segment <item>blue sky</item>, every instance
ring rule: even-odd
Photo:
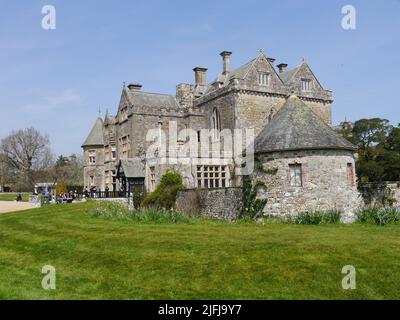
[[[291,67],[300,63],[304,57],[324,87],[334,91],[333,119],[335,124],[344,119],[354,120],[365,117],[383,117],[395,124],[400,123],[400,104],[395,97],[400,90],[399,64],[400,50],[400,0],[371,1],[314,1],[308,0],[252,1],[180,1],[93,1],[22,1],[0,0],[0,138],[5,137],[11,130],[33,126],[50,135],[53,150],[58,154],[81,153],[80,147],[98,115],[99,105],[104,112],[107,107],[112,114],[116,112],[123,82],[141,82],[143,90],[175,94],[175,85],[182,82],[193,82],[193,66],[208,67],[207,79],[212,80],[222,69],[219,53],[223,50],[233,51],[232,67],[238,67],[256,56],[261,48],[278,63],[285,62]],[[354,5],[357,15],[356,30],[344,30],[341,26],[341,7],[347,4]],[[42,7],[48,4],[55,5],[57,17],[56,31],[41,29]]]

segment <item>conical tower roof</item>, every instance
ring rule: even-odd
[[[91,146],[104,146],[103,126],[103,120],[100,118],[98,118],[95,123],[88,136],[82,146],[82,147]]]
[[[317,115],[303,102],[296,95],[291,95],[269,124],[262,130],[255,140],[255,153],[295,150],[339,149],[348,150],[355,150],[358,148],[352,144],[337,133]]]

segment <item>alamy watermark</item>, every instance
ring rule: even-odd
[[[178,125],[176,121],[170,121],[168,124],[168,133],[164,132],[161,127],[148,130],[146,137],[146,141],[151,143],[146,152],[146,159],[152,159],[157,158],[159,164],[163,164],[174,165],[178,164],[185,165],[194,165],[207,163],[211,165],[222,165],[227,164],[227,161],[232,161],[236,167],[236,174],[243,175],[248,175],[252,173],[254,168],[254,129],[224,129],[220,131],[216,129],[198,129],[186,128],[178,131]]]
[[[350,265],[344,265],[342,269],[342,274],[346,274],[346,275],[342,280],[342,287],[345,291],[346,290],[352,289],[352,290],[356,289],[356,270],[354,266]]]
[[[344,30],[355,30],[356,28],[356,10],[354,6],[352,5],[346,5],[344,6],[343,6],[341,11],[344,16],[343,16],[341,21],[341,25]]]
[[[41,25],[44,30],[55,30],[56,28],[56,11],[55,6],[51,5],[46,5],[42,7],[41,12],[44,15],[41,21]]]
[[[54,267],[50,265],[44,265],[42,269],[42,274],[46,274],[45,275],[43,278],[41,283],[44,290],[55,290],[56,288],[56,271]]]

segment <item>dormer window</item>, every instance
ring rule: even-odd
[[[260,72],[258,73],[259,77],[259,85],[264,86],[268,86],[269,84],[269,74],[265,72]]]
[[[309,79],[301,79],[302,89],[302,91],[311,91],[311,80]]]

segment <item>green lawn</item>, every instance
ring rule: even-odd
[[[0,193],[0,201],[15,201],[17,194],[18,193]],[[21,193],[22,197],[22,201],[27,202],[28,202],[30,193]]]
[[[189,224],[151,224],[93,218],[86,213],[89,203],[56,206],[0,215],[0,299],[228,299],[400,299],[400,226],[344,225],[326,225],[314,226],[273,224],[259,225],[255,224],[204,222]],[[52,291],[41,289],[41,268],[45,265],[55,266],[57,273],[57,289]],[[345,290],[341,289],[342,267],[349,264],[355,266],[357,273],[357,290]]]

